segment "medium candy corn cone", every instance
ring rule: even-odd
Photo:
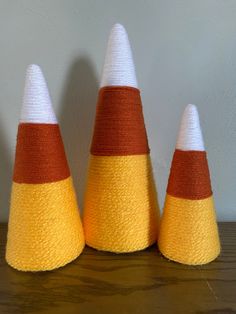
[[[220,245],[214,205],[212,194],[208,164],[201,131],[197,109],[194,105],[188,105],[184,112],[176,147],[172,162],[169,179],[159,239],[159,248],[163,255],[170,259],[184,264],[195,265],[208,263],[216,258],[220,252]]]
[[[116,24],[113,28],[110,35],[98,99],[95,126],[91,148],[91,152],[85,200],[84,223],[86,243],[90,246],[97,249],[119,253],[141,250],[153,244],[157,240],[157,235],[159,211],[153,179],[147,139],[142,110],[140,94],[137,84],[131,50],[126,32],[122,25]]]
[[[63,144],[56,118],[52,108],[45,80],[39,66],[32,65],[28,68],[24,99],[18,131],[16,152],[11,201],[6,257],[7,262],[16,269],[24,271],[42,271],[54,269],[64,265],[75,259],[81,252],[84,246],[84,237],[76,200],[74,189],[64,150]]]

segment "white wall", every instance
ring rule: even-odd
[[[87,159],[93,124],[98,84],[104,58],[107,38],[111,27],[115,22],[123,23],[129,34],[134,56],[139,84],[142,92],[144,110],[156,179],[158,186],[160,204],[162,208],[169,169],[181,115],[184,108],[190,102],[198,105],[208,155],[217,212],[219,220],[236,220],[235,196],[236,174],[236,0],[125,0],[90,0],[6,1],[0,0],[0,220],[6,221],[8,216],[10,188],[15,146],[15,140],[24,84],[25,70],[29,63],[38,63],[42,68],[47,79],[55,108],[62,130],[67,153],[81,205],[86,171]]]

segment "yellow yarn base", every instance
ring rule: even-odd
[[[216,220],[213,197],[206,198],[201,200],[191,200],[174,197],[167,194],[165,204],[163,216],[161,223],[159,238],[159,248],[162,254],[169,259],[181,263],[191,265],[199,265],[208,263],[216,258],[220,252],[220,244]]]
[[[136,251],[144,249],[154,243],[157,238],[159,215],[159,211],[149,155],[115,156],[94,156],[92,155],[90,159],[87,188],[85,199],[84,220],[85,238],[88,245],[96,249],[118,253],[124,253]]]
[[[40,184],[23,184],[13,183],[11,201],[10,217],[8,231],[8,237],[6,255],[7,262],[13,267],[22,271],[42,271],[54,269],[63,266],[78,257],[84,247],[84,236],[73,186],[72,179],[67,177],[67,179],[52,183]]]

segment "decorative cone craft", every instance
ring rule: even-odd
[[[204,264],[213,260],[220,254],[220,245],[217,226],[209,172],[207,159],[202,136],[197,109],[195,105],[188,105],[184,112],[176,147],[172,162],[169,179],[159,239],[159,248],[162,254],[171,260],[185,264],[193,265]]]
[[[16,269],[24,271],[43,271],[58,268],[74,260],[81,252],[84,246],[84,237],[72,181],[66,158],[58,124],[52,106],[44,77],[39,67],[32,64],[28,69],[27,74],[24,99],[18,131],[16,152],[11,201],[6,257],[7,262]]]
[[[147,139],[142,110],[140,94],[137,84],[132,55],[127,34],[122,25],[116,24],[113,28],[110,35],[98,100],[94,133],[92,142],[86,194],[85,199],[84,223],[86,243],[90,246],[97,249],[119,253],[141,250],[153,244],[157,238],[159,211],[153,179]]]

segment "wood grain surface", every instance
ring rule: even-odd
[[[41,273],[24,273],[16,271],[7,265],[4,258],[6,238],[6,225],[0,225],[0,239],[1,245],[0,258],[0,313],[31,313],[64,314],[77,313],[81,314],[98,313],[120,314],[125,313],[202,313],[236,313],[236,223],[220,223],[220,230],[222,246],[222,254],[217,260],[208,265],[202,266],[186,266],[171,262],[162,257],[155,246],[143,251],[135,253],[118,255],[96,251],[90,248],[86,248],[81,256],[74,262],[60,269],[54,271]]]

